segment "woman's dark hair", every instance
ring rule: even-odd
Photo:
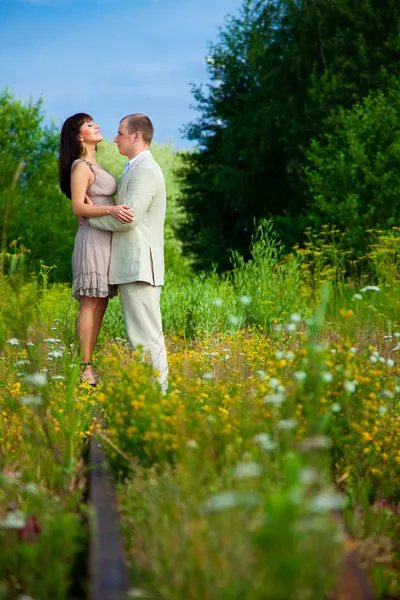
[[[78,159],[82,151],[82,145],[78,138],[81,126],[85,123],[93,120],[91,116],[85,113],[78,113],[66,119],[61,129],[59,153],[59,183],[61,191],[71,200],[71,167],[74,160]]]

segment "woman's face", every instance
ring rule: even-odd
[[[104,139],[103,135],[101,134],[99,125],[98,125],[92,121],[88,121],[83,124],[80,129],[80,133],[78,139],[84,143],[89,144],[87,143],[92,143],[96,144],[100,142]]]

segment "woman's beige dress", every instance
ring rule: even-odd
[[[108,274],[110,258],[112,233],[92,228],[87,220],[79,228],[76,235],[72,259],[73,283],[73,297],[79,299],[83,296],[106,298],[117,294],[117,286],[109,285],[108,280]],[[107,171],[90,163],[86,160],[95,176],[95,180],[88,190],[87,193],[94,205],[115,205],[114,196],[118,187],[117,180]],[[80,159],[73,162],[73,167]]]

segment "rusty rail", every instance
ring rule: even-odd
[[[91,520],[90,553],[89,560],[90,600],[123,600],[129,588],[128,568],[126,564],[123,540],[120,528],[120,522],[115,487],[108,469],[107,460],[100,442],[97,436],[93,436],[90,441],[89,452],[89,501],[94,513]]]

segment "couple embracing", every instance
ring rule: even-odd
[[[162,390],[167,391],[168,365],[161,320],[160,299],[161,287],[164,282],[164,226],[166,206],[166,190],[163,172],[149,150],[154,131],[150,118],[142,114],[128,115],[121,120],[115,141],[121,154],[128,158],[115,204],[114,197],[119,185],[114,176],[96,162],[96,145],[104,139],[98,126],[88,114],[79,113],[67,118],[61,130],[59,161],[59,179],[61,191],[72,201],[72,210],[81,220],[75,240],[72,262],[73,272],[73,296],[81,302],[76,324],[82,362],[82,379],[96,386],[96,378],[90,362],[109,299],[119,291],[127,336],[132,348],[141,347],[156,369]]]

